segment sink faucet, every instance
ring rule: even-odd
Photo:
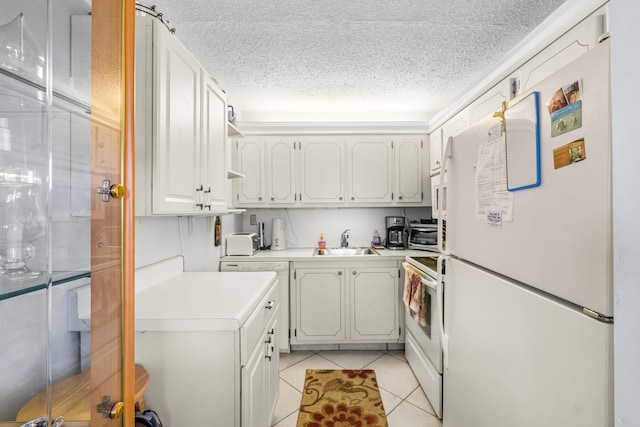
[[[345,248],[348,247],[348,243],[349,233],[350,229],[346,229],[341,235],[341,247]]]

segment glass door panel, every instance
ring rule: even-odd
[[[133,219],[131,205],[130,160],[132,125],[132,88],[125,83],[133,80],[132,58],[134,3],[127,0],[100,2],[69,0],[4,0],[0,13],[0,212],[0,425],[20,425],[32,419],[65,417],[65,424],[98,426],[133,425],[134,366],[133,361]]]

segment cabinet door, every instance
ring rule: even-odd
[[[306,138],[301,141],[301,152],[300,156],[301,170],[301,204],[323,204],[328,205],[343,204],[345,199],[344,158],[344,144],[342,138]]]
[[[430,161],[430,175],[432,176],[440,172],[443,144],[442,145],[443,132],[442,128],[438,128],[429,135]]]
[[[512,97],[512,83],[510,78],[507,78],[497,84],[472,103],[468,108],[468,121],[469,125],[473,125],[481,120],[494,113],[501,111],[502,107],[504,101],[509,101]]]
[[[588,17],[552,43],[518,69],[516,74],[519,78],[519,94],[528,90],[538,83],[598,45],[598,39],[602,32],[601,18],[607,11],[603,8]]]
[[[400,204],[409,203],[421,203],[423,199],[422,178],[422,158],[423,142],[421,137],[411,136],[401,136],[396,138],[394,142],[396,154],[396,202]]]
[[[262,139],[243,138],[245,139],[236,142],[237,146],[237,151],[238,171],[246,176],[239,180],[237,188],[236,200],[238,204],[265,205],[265,199],[264,193],[265,185],[265,172],[264,167],[265,163],[264,156],[264,145]]]
[[[201,167],[203,182],[203,187],[201,204],[203,212],[220,212],[226,210],[226,184],[225,149],[227,134],[227,115],[226,96],[217,85],[207,74],[203,72],[202,97],[202,128]]]
[[[389,203],[393,201],[392,184],[393,150],[391,138],[376,136],[351,137],[347,143],[348,151],[348,164],[347,168],[349,179],[349,203],[357,203],[361,202],[368,203],[382,202]]]
[[[155,113],[153,163],[153,214],[184,213],[196,212],[197,189],[201,186],[199,157],[200,151],[200,66],[194,57],[179,43],[175,37],[160,26],[155,26],[154,60],[154,82],[157,99]]]
[[[345,309],[344,268],[320,269],[306,269],[296,269],[295,282],[296,324],[294,330],[293,341],[310,343],[317,342],[330,342],[345,341]]]
[[[295,173],[295,143],[293,138],[278,137],[266,141],[267,164],[268,184],[268,203],[272,205],[289,204],[293,204],[296,202]]]
[[[267,362],[266,357],[266,345],[265,340],[259,340],[246,364],[241,371],[241,379],[242,383],[241,394],[241,423],[242,427],[263,427],[269,424],[264,420],[267,420],[269,411],[267,410],[265,393],[266,387]]]
[[[350,318],[351,322],[350,334],[353,341],[390,341],[397,342],[400,336],[399,321],[400,311],[398,295],[398,280],[399,272],[398,268],[351,268],[350,273],[350,279],[349,283],[351,306]]]

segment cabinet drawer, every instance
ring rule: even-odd
[[[267,325],[278,313],[278,300],[277,295],[279,283],[276,281],[267,294],[259,303],[249,318],[240,329],[240,344],[241,366],[245,365],[253,348],[255,347],[259,340],[264,339],[264,331]]]

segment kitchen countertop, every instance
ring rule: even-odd
[[[401,250],[376,249],[379,255],[331,256],[314,256],[314,247],[308,248],[290,248],[282,251],[262,250],[251,256],[226,256],[222,257],[221,261],[254,261],[258,262],[263,261],[311,261],[364,260],[368,260],[397,258],[402,259],[406,256],[429,256],[432,252],[409,249]]]
[[[182,257],[176,257],[155,264],[137,269],[136,278],[135,331],[237,331],[245,322],[255,307],[274,285],[277,277],[274,272],[254,272],[246,273],[224,272],[183,272],[183,264]]]

